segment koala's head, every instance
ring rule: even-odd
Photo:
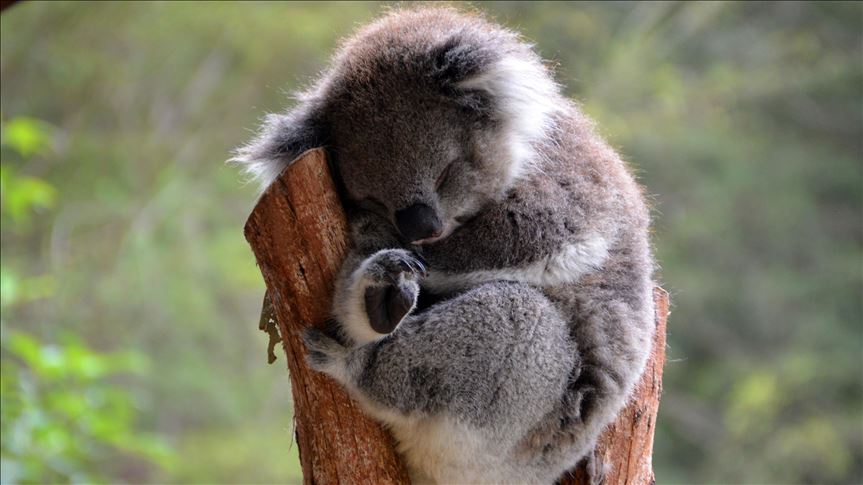
[[[238,151],[237,159],[267,185],[294,157],[311,147],[326,146],[350,202],[387,218],[407,243],[428,244],[444,238],[486,203],[500,199],[518,178],[529,171],[535,156],[532,145],[548,131],[553,113],[562,106],[558,90],[537,56],[513,33],[479,18],[447,9],[423,9],[394,12],[360,30],[341,47],[330,68],[311,90],[299,96],[299,105],[286,114],[269,116],[258,138]]]

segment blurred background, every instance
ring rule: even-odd
[[[241,230],[257,193],[225,162],[231,149],[249,138],[260,116],[288,105],[287,94],[322,69],[337,40],[388,7],[379,3],[23,3],[5,9],[0,20],[0,71],[2,107],[2,422],[2,482],[111,482],[250,483],[299,482],[300,473],[292,437],[291,400],[284,358],[266,366],[266,335],[256,329],[264,285]],[[654,456],[658,483],[860,483],[863,479],[863,77],[863,3],[580,3],[506,2],[474,5],[534,41],[539,52],[556,65],[557,76],[637,171],[652,198],[660,282],[672,293],[668,357]]]

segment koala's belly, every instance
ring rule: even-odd
[[[413,484],[436,483],[501,483],[523,474],[526,470],[507,458],[507,444],[486,435],[482,430],[449,417],[426,417],[415,419],[407,419],[397,423],[391,424],[390,428],[397,442],[399,451],[407,461]]]

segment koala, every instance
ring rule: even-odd
[[[351,248],[338,277],[332,310],[336,331],[309,330],[304,337],[311,366],[338,381],[369,413],[390,429],[416,483],[552,483],[592,451],[599,435],[623,407],[646,365],[654,329],[649,213],[642,192],[624,162],[595,131],[593,122],[563,94],[536,52],[515,33],[474,14],[447,8],[396,9],[361,29],[342,44],[328,68],[286,113],[267,116],[256,139],[237,149],[235,160],[266,186],[301,152],[321,145],[327,150],[350,223]]]

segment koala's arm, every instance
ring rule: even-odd
[[[595,190],[591,183],[539,172],[530,180],[520,182],[503,201],[492,205],[464,224],[445,240],[420,248],[420,252],[431,264],[432,274],[422,285],[434,291],[462,289],[487,281],[504,280],[519,281],[542,286],[575,282],[583,275],[602,266],[615,243],[619,226],[612,214],[614,209],[608,201],[610,191]]]
[[[401,304],[401,308],[393,308],[393,313],[401,312],[401,317],[413,309],[419,288],[414,282],[426,269],[403,248],[387,221],[372,212],[352,208],[349,214],[351,247],[341,267],[336,280],[333,303],[333,315],[339,323],[338,330],[354,345],[376,340],[393,328],[383,328],[389,325],[387,298]],[[377,318],[368,313],[372,305],[385,314]],[[389,296],[386,292],[390,286],[402,291],[398,294]],[[398,323],[397,319],[391,327]]]

